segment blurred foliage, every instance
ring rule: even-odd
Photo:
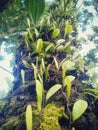
[[[0,12],[2,12],[6,9],[8,5],[11,1],[12,0],[0,0]]]
[[[80,28],[81,30],[82,28],[82,32],[85,33],[85,34],[87,38],[86,40],[85,38],[81,36],[83,38],[80,43],[81,45],[85,44],[84,45],[89,42],[90,44],[90,41],[93,45],[94,43],[95,48],[91,48],[91,49],[84,58],[85,58],[85,59],[88,64],[91,60],[92,61],[97,65],[98,61],[98,56],[96,54],[98,53],[97,49],[98,47],[97,43],[98,45],[98,38],[97,33],[98,35],[98,28],[97,23],[95,26],[94,23],[96,21],[93,21],[97,18],[98,20],[98,0],[84,0],[83,4],[78,14],[78,21]],[[90,33],[90,31],[86,33],[87,29],[88,30],[88,28],[93,31]],[[83,42],[84,41],[86,42]]]
[[[97,12],[98,12],[98,0],[92,0],[93,2],[94,7]]]
[[[28,12],[27,13],[28,8],[26,7],[28,7],[27,0],[21,0],[23,1],[19,0],[18,1],[16,0],[10,4],[8,8],[9,9],[4,10],[0,15],[0,26],[1,24],[0,32],[2,33],[6,33],[8,35],[13,33],[17,34],[21,32],[26,29],[26,23],[25,23],[27,18]]]

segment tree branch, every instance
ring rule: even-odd
[[[0,67],[0,68],[9,73],[12,74],[12,72],[8,71],[8,70],[1,66]]]

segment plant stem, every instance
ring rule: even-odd
[[[71,130],[71,113],[69,107],[69,101],[67,101],[67,109],[69,117],[69,130]]]
[[[64,97],[67,102],[67,104],[66,104],[69,117],[69,130],[71,130],[71,123],[72,125],[71,118],[71,113],[69,107],[69,101],[67,97],[63,91],[63,89],[61,89],[61,91]]]

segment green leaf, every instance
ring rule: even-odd
[[[56,44],[59,45],[65,42],[65,39],[61,39],[57,40]]]
[[[53,86],[48,90],[48,91],[46,95],[46,100],[47,100],[57,92],[62,86],[63,85],[57,84]]]
[[[94,72],[92,75],[92,82],[94,83],[98,81],[98,73]]]
[[[66,79],[67,89],[66,87],[67,90],[67,94],[69,100],[71,93],[71,81],[69,77],[67,75]]]
[[[43,57],[41,61],[42,68],[45,72],[45,63]]]
[[[74,103],[74,104],[72,112],[72,117],[73,121],[75,121],[80,117],[82,117],[80,116],[84,113],[88,106],[88,104],[85,100],[81,100],[81,99],[77,101]]]
[[[65,34],[70,34],[72,31],[73,30],[72,25],[68,24],[67,24],[65,28]]]
[[[67,80],[66,79],[69,78],[71,83],[75,78],[74,76],[70,75],[69,76],[65,76],[67,77],[64,79],[64,88],[67,84]]]
[[[69,46],[65,48],[63,48],[63,51],[67,53],[67,54],[71,54],[72,48],[73,47]]]
[[[97,96],[98,94],[98,89],[92,89],[86,88],[88,89],[83,89],[88,92],[92,92],[96,94]]]
[[[89,69],[93,69],[94,67],[94,62],[92,60],[87,67]]]
[[[37,78],[37,68],[36,67],[33,63],[31,64],[34,70],[34,76],[36,80]]]
[[[25,67],[30,68],[31,67],[29,63],[28,62],[23,60],[24,61],[22,61],[25,66]]]
[[[37,97],[37,101],[39,112],[41,110],[42,102],[43,89],[43,87],[40,81],[38,80],[36,80],[36,89]]]
[[[57,52],[63,51],[64,47],[65,46],[61,45],[57,47]]]
[[[30,26],[30,20],[31,19],[27,18],[27,24],[30,29],[31,24]]]
[[[34,27],[35,34],[37,38],[39,37],[39,33],[37,29],[35,28]]]
[[[95,93],[88,92],[84,92],[85,95],[89,95],[95,97],[93,98],[98,98],[98,95],[93,94]]]
[[[71,43],[72,42],[67,42],[63,49],[65,51],[67,51],[68,48]]]
[[[28,29],[28,33],[31,39],[33,40],[33,34],[30,29]]]
[[[40,53],[42,51],[43,45],[43,40],[42,39],[38,39],[37,42],[37,48],[36,48],[38,53]]]
[[[88,75],[92,76],[95,71],[94,69],[90,69],[85,73]]]
[[[62,66],[66,68],[66,70],[70,70],[74,69],[75,63],[69,60],[67,60],[63,62],[62,65]]]
[[[25,84],[25,71],[22,69],[21,71],[22,83]]]
[[[2,109],[7,102],[5,101],[7,100],[0,99],[0,109]]]
[[[26,109],[26,126],[27,130],[32,130],[32,110],[31,105],[28,105]]]
[[[39,21],[44,11],[45,7],[45,0],[29,0],[29,12],[32,20],[34,24],[38,24]]]
[[[94,82],[94,88],[98,90],[98,80],[95,84]]]
[[[59,65],[55,57],[53,57],[54,59],[55,65],[57,70],[59,70]]]
[[[24,37],[27,48],[29,49],[29,41],[28,37],[26,33],[24,33]]]
[[[82,59],[80,59],[79,62],[79,66],[81,71],[85,71],[84,70],[85,61]]]
[[[54,39],[59,36],[60,32],[60,30],[58,29],[54,29],[52,33],[52,38]]]
[[[75,130],[74,126],[73,128],[72,126],[72,130]]]
[[[52,42],[51,44],[46,47],[45,52],[48,52],[53,46]]]
[[[64,81],[66,74],[66,69],[63,65],[62,67],[62,75],[63,85],[64,87]]]
[[[41,74],[38,74],[38,78],[40,82],[42,85],[43,87],[43,80],[41,76],[39,75]]]

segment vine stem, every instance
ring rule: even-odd
[[[67,102],[67,109],[69,116],[69,130],[71,130],[71,113],[69,109],[69,102]]]
[[[63,89],[61,89],[61,91],[63,95],[67,102],[67,104],[66,104],[69,117],[69,130],[71,130],[71,123],[72,125],[71,118],[71,113],[69,107],[69,101],[67,97],[67,95],[65,95],[64,91],[63,93]]]

